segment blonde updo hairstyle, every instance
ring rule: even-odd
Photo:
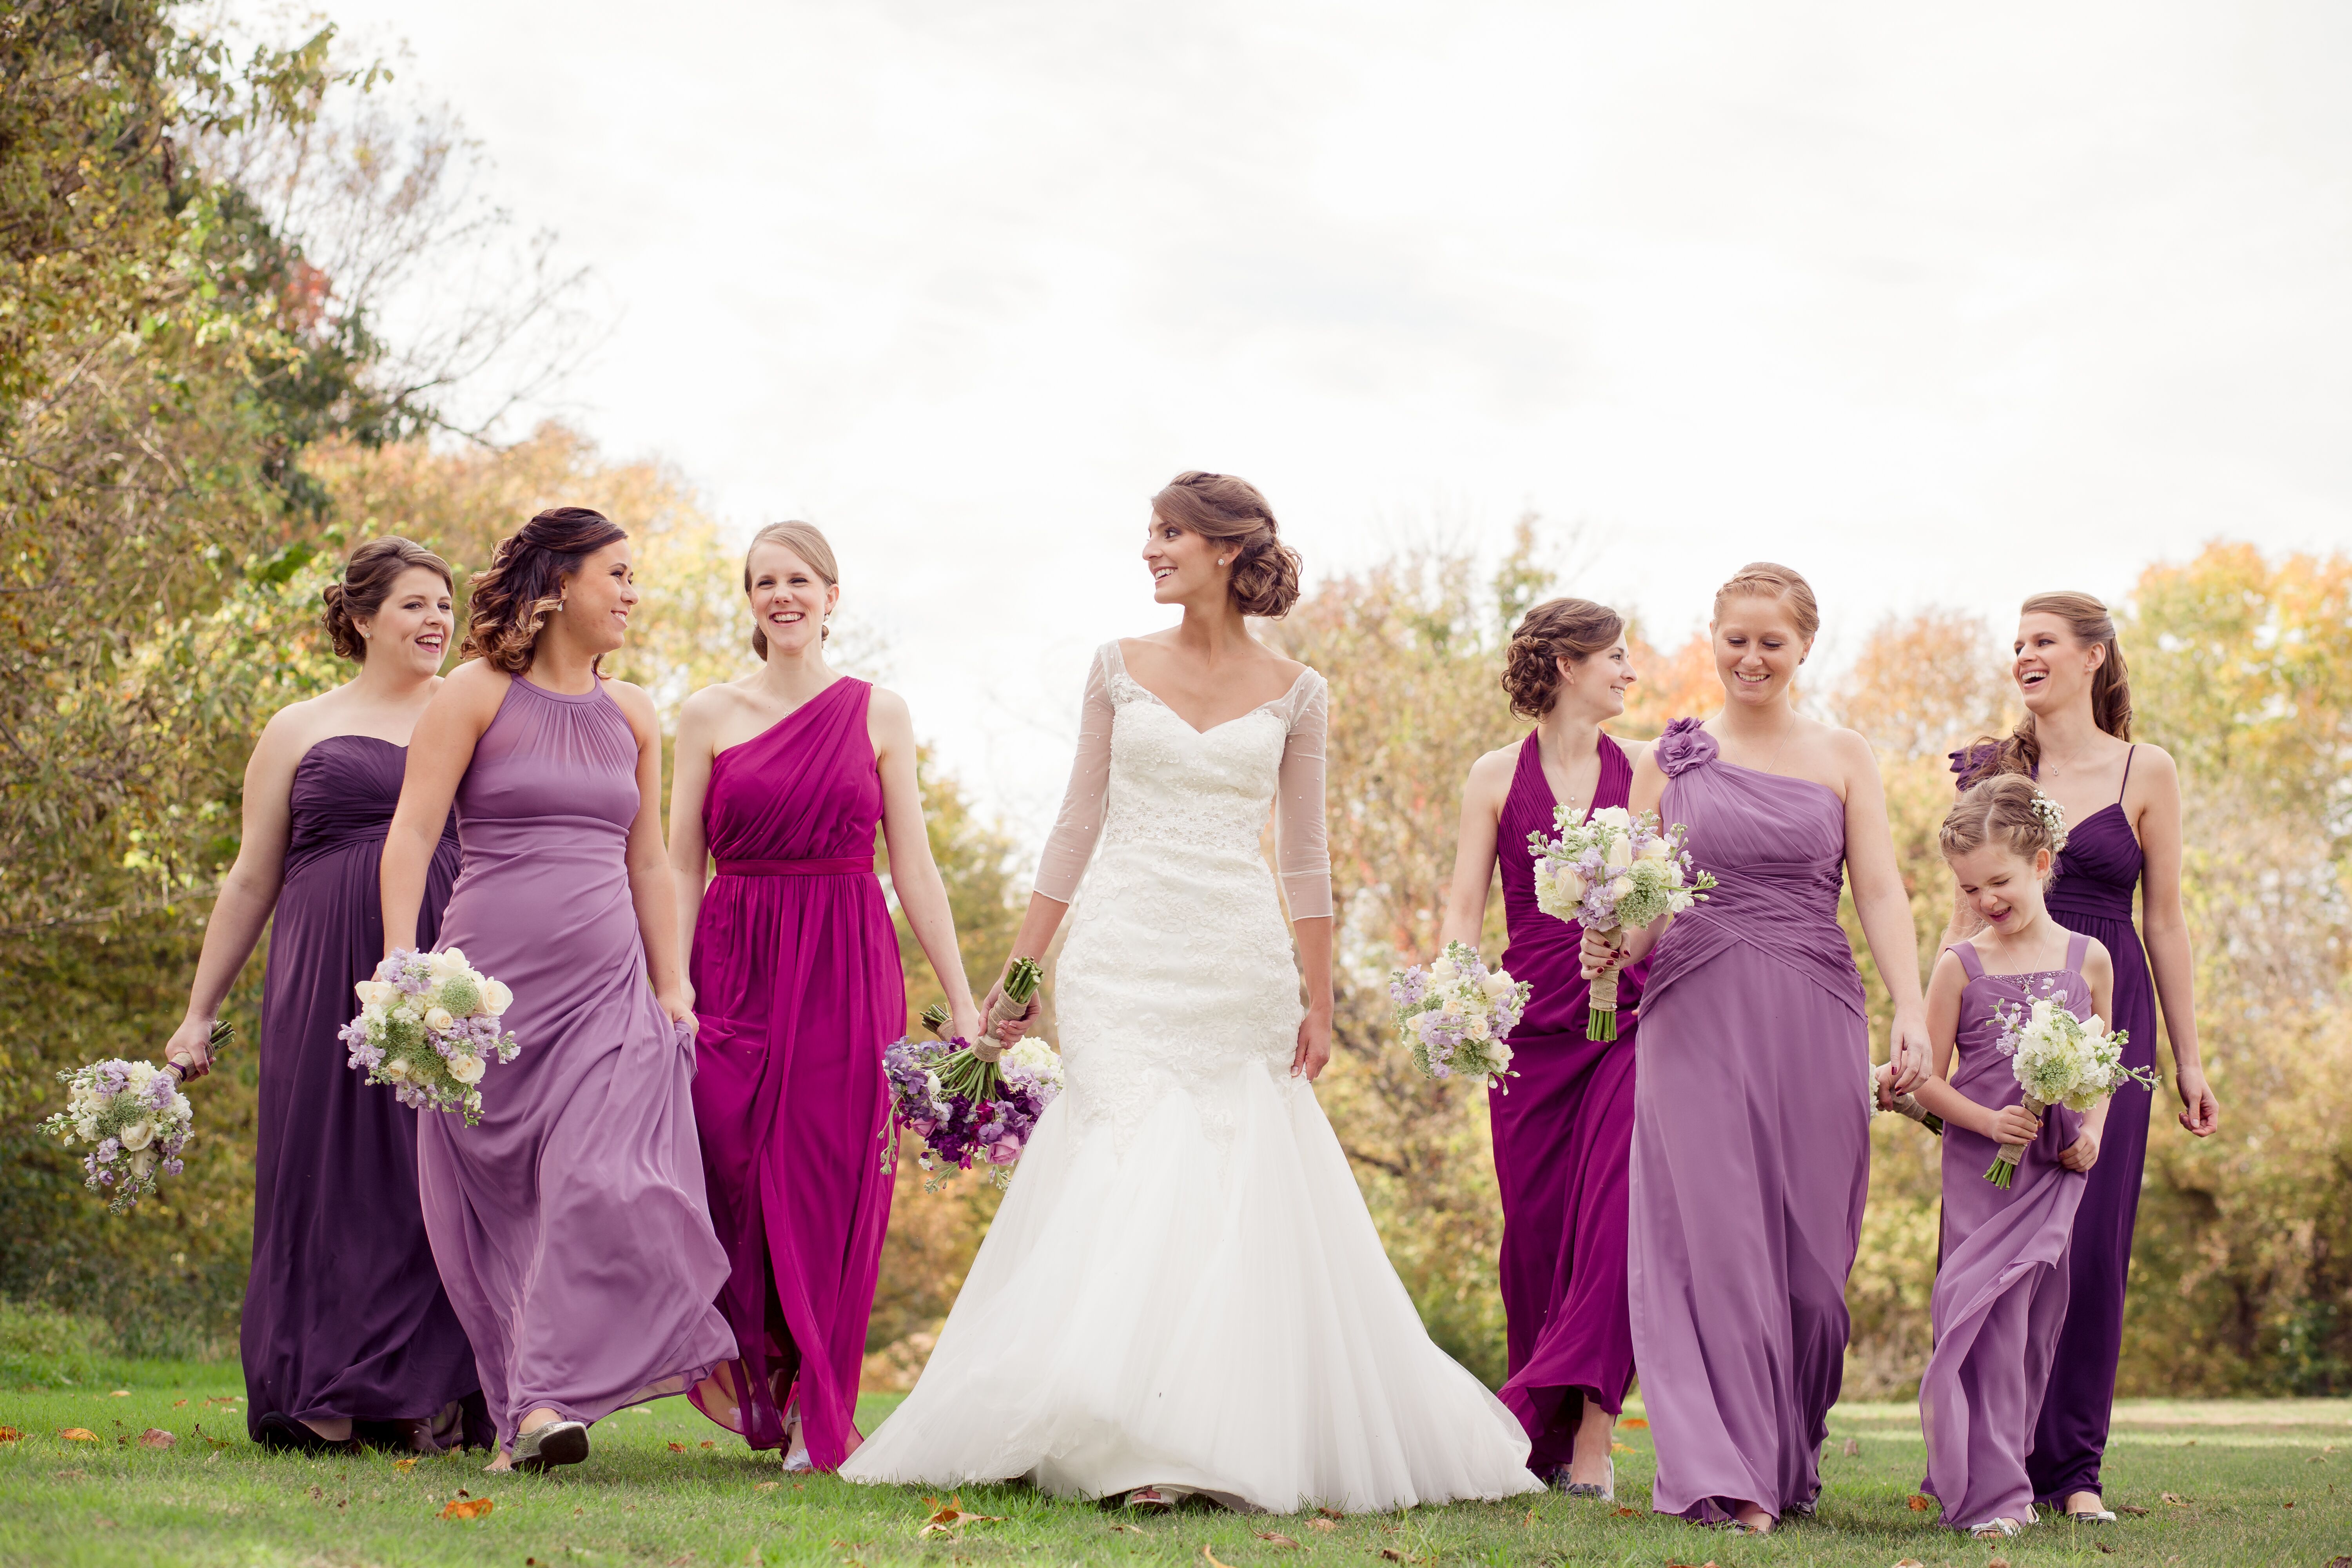
[[[1238,546],[1230,569],[1229,594],[1244,616],[1270,618],[1285,616],[1299,596],[1302,562],[1298,554],[1278,540],[1278,525],[1264,495],[1253,485],[1235,476],[1191,469],[1180,474],[1151,499],[1156,516],[1214,542]]]
[[[1554,706],[1562,679],[1559,662],[1576,665],[1619,644],[1627,624],[1621,615],[1610,607],[1580,598],[1563,597],[1546,601],[1529,609],[1513,631],[1500,680],[1515,715],[1540,721]]]
[[[2042,850],[2051,851],[2054,870],[2055,856],[2064,844],[2063,826],[2056,825],[2057,813],[2030,779],[2016,773],[1999,773],[1965,788],[1950,809],[1938,833],[1939,849],[1948,858],[1997,843],[2030,864]]]
[[[339,581],[324,587],[321,620],[338,656],[363,664],[368,642],[356,625],[357,618],[374,616],[390,596],[400,577],[413,566],[432,570],[454,592],[454,573],[446,559],[408,539],[387,535],[362,544],[350,554]]]
[[[1713,604],[1713,620],[1719,623],[1727,602],[1743,597],[1765,597],[1779,599],[1789,613],[1801,639],[1810,645],[1820,629],[1820,615],[1814,595],[1806,578],[1792,569],[1769,562],[1755,562],[1744,566],[1717,590]]]
[[[804,521],[784,521],[765,525],[755,533],[747,550],[743,575],[744,591],[748,596],[752,587],[751,553],[763,544],[773,543],[789,550],[820,577],[829,588],[839,586],[839,568],[828,542],[818,528]],[[769,654],[769,642],[763,627],[755,619],[751,638],[751,648],[764,663]],[[830,639],[829,622],[820,626],[820,643]]]

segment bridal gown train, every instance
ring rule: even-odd
[[[943,1487],[1024,1477],[1054,1495],[1108,1496],[1153,1483],[1192,1488],[1230,1505],[1286,1512],[1315,1505],[1369,1510],[1538,1490],[1517,1418],[1429,1340],[1385,1253],[1312,1085],[1289,1074],[1302,1005],[1289,933],[1259,837],[1278,794],[1277,842],[1293,915],[1330,913],[1321,810],[1325,683],[1307,670],[1284,698],[1200,732],[1128,676],[1116,642],[1100,650],[1090,676],[1073,784],[1037,879],[1040,893],[1067,900],[1088,874],[1055,977],[1066,1092],[1044,1115],[917,1388],[840,1472],[852,1480]]]

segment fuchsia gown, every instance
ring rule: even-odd
[[[694,1095],[713,1216],[730,1261],[719,1301],[741,1348],[732,1381],[751,1397],[731,1412],[698,1393],[696,1404],[760,1449],[781,1446],[793,1383],[811,1463],[836,1469],[856,1440],[852,1418],[892,1192],[883,1050],[904,1031],[907,998],[897,939],[874,865],[883,793],[866,723],[870,685],[845,677],[761,734],[715,757],[703,814],[708,844],[718,868],[699,907],[690,966],[701,1026]]]
[[[1528,1467],[1541,1477],[1568,1465],[1584,1399],[1594,1398],[1612,1415],[1620,1412],[1634,1372],[1626,1280],[1628,1179],[1635,1078],[1635,1014],[1648,964],[1635,964],[1620,977],[1619,1039],[1595,1042],[1587,1037],[1590,986],[1580,974],[1581,925],[1545,914],[1536,906],[1528,834],[1553,831],[1556,800],[1544,774],[1537,735],[1523,742],[1496,833],[1509,939],[1503,967],[1533,988],[1527,1013],[1509,1038],[1517,1078],[1488,1098],[1497,1182],[1506,1220],[1498,1269],[1507,1315],[1509,1378],[1499,1395],[1520,1419],[1532,1442]],[[1601,769],[1591,808],[1628,805],[1633,769],[1622,746],[1604,734],[1598,742]]]
[[[1928,1470],[1921,1490],[1941,1500],[1945,1524],[1968,1530],[2002,1517],[2022,1523],[2035,1498],[2027,1463],[2058,1336],[2068,1314],[2070,1247],[2088,1178],[2062,1167],[2058,1156],[2075,1141],[2081,1119],[2063,1107],[2052,1107],[2005,1191],[1983,1178],[1998,1149],[1994,1141],[1953,1124],[1946,1127],[1942,1155],[1942,1256],[1930,1302],[1935,1345],[1922,1377],[1919,1398]],[[1996,1006],[2025,1007],[2047,995],[2084,1019],[2095,1010],[2081,968],[2090,938],[2071,936],[2063,971],[1988,975],[1969,942],[1952,946],[1969,975],[1960,1000],[1953,1089],[1990,1110],[2016,1104],[2023,1098],[2010,1058],[1996,1047],[2003,1031]]]

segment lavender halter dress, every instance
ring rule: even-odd
[[[1661,820],[1687,825],[1694,862],[1719,879],[1711,899],[1676,919],[1654,951],[1643,1002],[1632,1162],[1629,1274],[1633,1349],[1657,1455],[1654,1510],[1713,1521],[1750,1502],[1775,1515],[1810,1510],[1819,1491],[1818,1455],[1839,1389],[1850,1324],[1843,1293],[1857,1248],[1867,1185],[1870,1063],[1864,990],[1837,914],[1845,847],[1843,803],[1826,785],[1726,763],[1695,718],[1669,725],[1655,752],[1667,775]]]
[[[1618,1413],[1634,1373],[1626,1279],[1629,1151],[1633,1120],[1636,1023],[1646,963],[1620,976],[1620,1038],[1606,1042],[1587,1039],[1590,985],[1580,975],[1581,925],[1543,913],[1536,903],[1528,834],[1553,829],[1556,800],[1544,774],[1537,736],[1524,741],[1497,827],[1498,858],[1509,937],[1503,965],[1534,988],[1525,1015],[1510,1038],[1516,1072],[1507,1092],[1488,1095],[1496,1169],[1505,1219],[1498,1273],[1507,1314],[1508,1380],[1498,1394],[1530,1436],[1529,1468],[1541,1477],[1569,1463],[1585,1398]],[[1601,768],[1591,807],[1627,805],[1633,770],[1620,743],[1603,734],[1598,743]]]
[[[2005,1192],[1983,1178],[1998,1145],[1982,1135],[1948,1123],[1942,1151],[1942,1257],[1930,1300],[1935,1345],[1922,1377],[1918,1402],[1928,1456],[1923,1491],[1941,1500],[1945,1524],[1969,1530],[2002,1517],[2022,1523],[2035,1497],[2026,1464],[2056,1342],[2068,1312],[2070,1243],[2088,1178],[2057,1163],[2077,1135],[2081,1118],[2062,1107],[2052,1107]],[[1988,975],[1969,942],[1953,945],[1968,976],[1960,1002],[1953,1088],[1982,1106],[1996,1110],[2022,1100],[2011,1059],[1996,1047],[2004,1030],[1995,1008],[2030,1005],[2045,995],[2086,1019],[2094,1007],[2081,968],[2090,939],[2077,933],[2069,939],[2063,970]]]
[[[514,1062],[492,1065],[479,1087],[486,1105],[478,1126],[439,1112],[418,1119],[424,1215],[444,1285],[474,1346],[482,1387],[502,1444],[511,1444],[521,1416],[541,1406],[585,1422],[652,1396],[678,1393],[737,1353],[734,1339],[713,1303],[729,1276],[728,1259],[712,1231],[690,1101],[694,1038],[665,1016],[650,986],[624,855],[638,804],[636,737],[604,686],[582,695],[554,693],[515,677],[456,795],[464,864],[442,921],[441,940],[514,993],[505,1021],[522,1046]]]

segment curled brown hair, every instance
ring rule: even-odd
[[[1939,849],[1948,858],[1997,842],[2030,863],[2041,850],[2049,850],[2054,858],[2065,842],[2062,815],[2031,781],[2016,773],[1999,773],[1968,787],[1953,805],[1939,830]]]
[[[2021,616],[2049,614],[2064,620],[2079,645],[2103,645],[2105,656],[2092,676],[2091,702],[2094,720],[2100,731],[2129,742],[2133,714],[2126,666],[2116,626],[2105,604],[2091,595],[2074,592],[2051,592],[2030,596],[2021,607]],[[2029,710],[2003,740],[1980,737],[1957,757],[1964,757],[1969,779],[1982,779],[1995,773],[2037,775],[2041,753],[2034,717]]]
[[[763,543],[775,543],[786,548],[814,571],[830,587],[839,585],[839,572],[834,553],[823,533],[812,524],[795,520],[765,524],[753,537],[747,547],[743,576],[747,596],[753,585],[750,554]],[[754,651],[763,662],[768,658],[769,645],[765,631],[755,619],[750,641]],[[829,624],[821,626],[820,641],[829,640]]]
[[[482,658],[494,668],[519,677],[530,668],[538,635],[561,600],[563,579],[577,573],[588,556],[628,535],[602,513],[584,507],[558,507],[542,511],[497,545],[491,564],[471,585],[467,632],[460,658]]]
[[[324,587],[321,619],[338,656],[364,663],[367,642],[356,625],[357,618],[376,616],[403,574],[415,566],[434,571],[454,591],[453,570],[441,556],[405,538],[389,535],[362,543],[348,557],[340,580]]]
[[[1819,631],[1820,615],[1814,595],[1806,578],[1792,569],[1769,562],[1754,562],[1744,566],[1718,589],[1714,598],[1713,617],[1719,621],[1727,603],[1739,597],[1751,596],[1779,598],[1790,611],[1796,631],[1809,644]]]
[[[1255,486],[1235,476],[1191,469],[1179,475],[1151,499],[1155,515],[1209,539],[1239,546],[1231,567],[1229,593],[1243,615],[1268,618],[1285,616],[1299,596],[1302,563],[1297,552],[1279,542],[1277,523],[1265,497]]]
[[[1563,597],[1542,602],[1528,611],[1512,633],[1500,681],[1515,714],[1538,721],[1554,706],[1561,679],[1559,660],[1579,665],[1592,655],[1615,647],[1627,624],[1612,608],[1582,599]]]

